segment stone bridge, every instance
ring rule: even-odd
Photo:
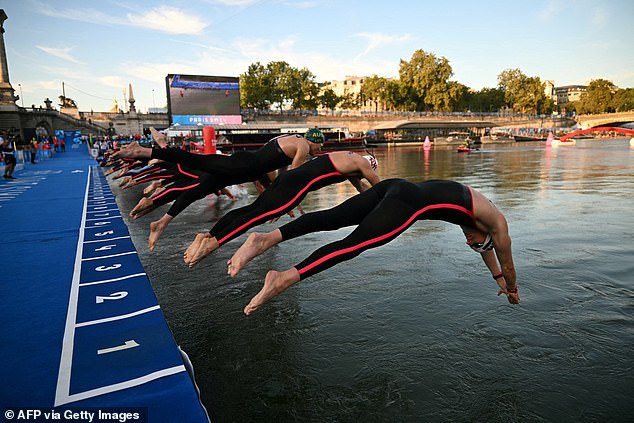
[[[89,120],[76,118],[53,109],[39,108],[15,108],[12,110],[0,110],[0,128],[15,128],[21,133],[23,138],[27,140],[36,135],[36,131],[41,132],[45,131],[49,135],[53,135],[56,130],[80,130],[83,135],[105,135],[107,132],[107,127],[96,124]]]
[[[545,116],[533,116],[506,114],[441,113],[435,114],[430,113],[370,114],[356,115],[352,113],[311,115],[263,113],[248,117],[248,122],[256,124],[261,123],[275,123],[304,124],[310,127],[325,124],[334,124],[346,127],[352,132],[366,132],[379,126],[384,127],[392,122],[396,127],[406,121],[414,123],[448,123],[446,125],[470,123],[477,124],[481,127],[501,127],[510,128],[521,127],[540,128],[571,127],[576,123],[573,119],[568,118]]]
[[[626,112],[614,113],[597,114],[579,115],[575,118],[583,130],[595,127],[604,127],[619,126],[625,123],[634,123],[634,111],[630,111]]]

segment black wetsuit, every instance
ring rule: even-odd
[[[178,148],[152,149],[151,157],[175,163],[179,163],[193,169],[199,170],[225,178],[240,181],[232,183],[241,183],[255,180],[266,173],[292,164],[292,158],[288,157],[281,148],[276,137],[254,152],[240,151],[230,155],[212,154],[204,155],[189,153]]]
[[[190,169],[179,164],[176,164],[168,169],[143,177],[144,181],[148,181],[158,179],[163,179],[161,185],[166,188],[159,193],[150,197],[155,207],[159,207],[170,202],[178,199],[185,192],[190,190],[197,189],[200,185],[200,179],[206,175],[206,172]],[[184,207],[170,216],[176,216]],[[169,209],[172,211],[173,206]]]
[[[345,181],[347,177],[337,170],[332,163],[330,156],[327,154],[311,160],[301,166],[284,173],[277,178],[252,204],[232,211],[223,216],[210,231],[211,235],[222,245],[242,234],[251,228],[290,211],[302,201],[308,193],[329,185]]]
[[[280,227],[283,241],[314,232],[333,230],[349,226],[358,225],[346,238],[321,247],[295,267],[300,272],[300,279],[304,279],[344,261],[354,258],[365,250],[383,245],[393,240],[418,220],[440,220],[468,227],[475,227],[472,195],[469,187],[458,182],[434,180],[415,183],[400,179],[388,179],[380,182],[370,189],[347,200],[333,208],[304,215]]]
[[[215,193],[227,186],[254,181],[267,173],[287,166],[292,163],[292,158],[288,157],[281,148],[276,137],[271,140],[255,152],[237,152],[229,156],[216,154],[206,155],[193,154],[179,149],[152,149],[152,158],[156,158],[185,165],[193,169],[203,171],[195,183],[189,184],[175,199],[167,214],[173,217],[177,215],[192,203],[203,198],[208,194]]]

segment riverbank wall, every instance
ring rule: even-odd
[[[484,122],[490,122],[492,128],[565,128],[574,126],[576,122],[572,119],[562,118],[545,118],[518,116],[465,114],[461,115],[452,114],[442,115],[435,115],[422,113],[418,114],[402,114],[350,115],[303,115],[299,112],[295,114],[260,114],[247,116],[245,122],[254,124],[265,123],[304,124],[308,127],[328,125],[339,125],[346,128],[351,132],[364,132],[393,123],[394,127],[405,122]]]

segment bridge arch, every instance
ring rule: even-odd
[[[39,120],[35,126],[35,130],[37,135],[44,135],[51,136],[55,135],[52,127],[51,122],[45,119],[41,119],[43,120]]]
[[[629,129],[620,127],[595,127],[597,128],[592,128],[579,130],[572,132],[560,137],[560,142],[566,142],[575,136],[591,132],[608,132],[610,131],[615,132],[622,133],[634,136],[634,130]]]

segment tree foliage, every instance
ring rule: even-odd
[[[619,89],[615,94],[613,100],[614,109],[618,112],[625,112],[634,110],[634,88],[627,88],[625,89]]]
[[[443,57],[438,58],[432,53],[428,53],[420,49],[413,53],[409,62],[401,59],[399,69],[399,78],[402,85],[401,92],[406,100],[404,106],[416,111],[449,111],[458,100],[457,96],[458,92],[449,82],[449,78],[453,75],[453,71],[447,59]]]
[[[614,112],[615,108],[613,102],[614,97],[617,90],[616,86],[610,81],[599,79],[590,82],[585,93],[581,95],[580,99],[577,103],[577,111],[580,113],[601,113]]]
[[[634,110],[634,88],[619,89],[610,81],[602,79],[598,79],[590,82],[585,93],[582,94],[580,100],[573,103],[576,110],[579,114],[598,113],[602,113],[625,112]]]
[[[501,87],[491,88],[486,88],[486,87],[476,92],[469,92],[465,95],[468,106],[468,110],[475,112],[497,112],[503,109],[507,106],[505,99],[505,92]]]
[[[376,112],[379,108],[379,104],[386,102],[387,96],[385,89],[387,83],[387,79],[374,75],[365,79],[361,88],[359,102],[364,103],[367,101],[373,102]]]
[[[286,107],[293,109],[316,109],[318,102],[319,87],[315,80],[316,76],[306,68],[298,69],[291,66],[286,61],[273,61],[264,66],[258,62],[249,66],[246,73],[240,75],[241,99],[241,107],[246,108],[264,109],[275,107],[281,110]]]
[[[241,108],[268,109],[315,109],[319,106],[327,109],[367,107],[371,101],[375,111],[383,110],[394,111],[446,112],[457,111],[492,112],[510,108],[516,112],[536,114],[549,114],[555,109],[555,102],[545,91],[545,84],[537,77],[526,76],[518,69],[506,69],[498,75],[498,87],[475,91],[456,81],[452,81],[453,71],[447,59],[420,49],[414,52],[409,61],[400,59],[398,80],[374,75],[365,79],[358,95],[339,96],[326,84],[321,91],[314,74],[306,68],[298,69],[283,61],[276,61],[263,65],[258,62],[251,64],[245,73],[240,75],[241,97]],[[590,83],[580,101],[562,106],[568,111],[575,110],[579,113],[599,113],[634,110],[634,88],[619,89],[610,81],[599,79]]]
[[[270,107],[272,103],[272,86],[268,80],[268,70],[259,62],[250,65],[246,72],[240,75],[240,87],[241,107],[246,109],[250,108],[259,109],[266,109]]]
[[[540,114],[552,112],[554,105],[553,100],[548,97],[545,92],[545,84],[541,81],[539,77],[529,77],[525,75],[518,69],[507,69],[498,75],[498,86],[505,92],[505,101],[515,112],[528,113],[536,113]]]
[[[336,94],[332,88],[326,88],[322,93],[319,99],[320,105],[324,108],[332,111],[341,103],[342,99]]]

